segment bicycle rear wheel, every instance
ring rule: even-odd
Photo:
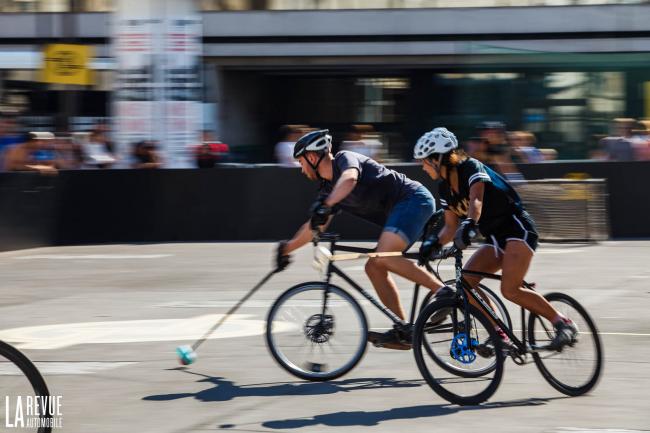
[[[562,351],[548,351],[533,353],[533,358],[536,365],[549,384],[562,393],[571,396],[578,396],[586,393],[595,387],[601,375],[603,360],[602,346],[597,328],[585,309],[576,300],[569,296],[561,293],[551,293],[544,296],[554,308],[569,318],[577,325],[579,332],[576,343],[564,347]],[[528,321],[528,337],[531,345],[541,347],[549,344],[555,334],[552,324],[544,318],[531,314]]]
[[[48,433],[52,431],[50,424],[52,415],[47,408],[43,409],[39,406],[40,413],[36,413],[35,409],[29,413],[24,411],[24,428],[20,426],[14,416],[16,405],[21,404],[24,408],[28,398],[33,399],[37,397],[49,397],[49,391],[42,376],[34,364],[23,354],[12,346],[0,340],[0,374],[2,378],[2,391],[5,396],[5,401],[11,406],[0,412],[0,425],[6,426],[10,424],[15,426],[17,430],[26,431],[28,425],[34,431],[41,433]],[[9,414],[9,419],[5,418]]]
[[[443,299],[428,305],[420,315],[414,327],[413,342],[414,354],[418,368],[422,375],[433,390],[448,401],[461,405],[481,404],[494,394],[503,376],[504,360],[500,340],[488,319],[477,309],[470,305],[468,310],[456,299]],[[482,358],[476,352],[476,347],[489,338],[494,342],[495,355],[490,358]],[[433,315],[440,315],[439,310],[451,310],[451,314],[442,324],[431,327],[428,322]]]
[[[315,381],[324,381],[337,378],[345,374],[355,367],[365,353],[368,328],[366,317],[358,303],[352,296],[339,287],[321,282],[311,282],[300,284],[289,289],[276,300],[268,314],[266,334],[267,344],[274,359],[287,371],[293,375],[306,380]]]

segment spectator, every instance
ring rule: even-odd
[[[645,120],[637,122],[637,129],[632,131],[632,140],[631,138],[635,160],[650,160],[650,121]]]
[[[22,142],[23,138],[18,132],[18,126],[15,117],[11,116],[7,116],[0,118],[0,167],[4,166],[3,160],[3,156],[6,150],[13,146]]]
[[[377,160],[382,147],[381,141],[379,141],[378,136],[371,125],[352,125],[351,131],[347,134],[347,139],[341,143],[341,150],[346,150],[355,152]]]
[[[27,136],[26,141],[15,145],[11,147],[6,151],[5,160],[5,168],[9,171],[37,171],[43,174],[55,174],[57,171],[57,166],[63,166],[64,164],[57,160],[57,156],[54,146],[54,135],[49,132],[30,132]]]
[[[287,167],[297,167],[300,165],[297,160],[293,158],[293,150],[295,142],[306,132],[307,125],[284,125],[280,131],[283,138],[275,145],[274,152],[276,161],[281,165]]]
[[[82,168],[83,160],[79,155],[71,136],[60,135],[54,138],[54,149],[56,153],[59,164],[57,168],[62,169],[78,169]]]
[[[156,141],[148,140],[144,140],[134,144],[133,153],[134,162],[133,164],[133,168],[140,169],[156,169],[162,167],[162,159],[157,150],[158,146]]]
[[[512,161],[511,150],[507,140],[505,125],[501,122],[495,121],[488,121],[480,124],[478,128],[479,137],[487,142],[486,154],[487,158],[483,162],[491,168],[503,175],[510,180],[521,180],[523,177]]]
[[[202,168],[213,168],[217,162],[228,162],[230,155],[230,150],[228,145],[220,141],[209,131],[203,131],[202,144],[195,148],[195,155],[197,167]]]
[[[487,140],[481,137],[475,136],[469,138],[465,145],[465,149],[468,154],[473,158],[483,161],[488,160],[487,151],[489,145]]]
[[[113,151],[112,143],[108,140],[106,128],[103,126],[99,126],[91,132],[88,141],[85,145],[84,153],[86,165],[95,168],[102,169],[111,168],[116,161]]]
[[[540,150],[535,147],[536,139],[532,133],[523,131],[514,131],[509,134],[508,139],[511,146],[512,157],[513,161],[521,163],[538,163],[544,161],[544,156]]]
[[[632,132],[636,125],[636,120],[628,118],[616,118],[613,122],[611,135],[602,139],[600,144],[605,153],[606,159],[610,160],[625,161],[630,161],[635,159],[632,138]]]

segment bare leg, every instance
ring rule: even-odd
[[[483,245],[477,250],[465,264],[464,270],[466,270],[489,273],[496,273],[501,267],[501,263],[504,255],[499,251],[495,254],[494,248],[489,245]],[[478,276],[464,275],[464,279],[475,289],[488,304],[493,311],[497,312],[496,305],[485,294],[478,286],[482,278]],[[472,297],[468,296],[470,303],[481,310],[480,305]],[[489,316],[485,316],[495,325],[496,325]]]
[[[404,320],[406,316],[401,303],[397,287],[394,281],[390,276],[388,272],[393,272],[409,280],[435,291],[444,285],[432,275],[412,261],[402,257],[385,257],[383,258],[372,258],[368,260],[365,268],[368,276],[383,304],[397,315]],[[407,247],[407,243],[397,234],[390,232],[383,232],[380,237],[377,247],[377,252],[403,251]]]
[[[507,241],[505,252],[502,263],[502,274],[501,291],[505,298],[540,316],[542,316],[552,322],[557,317],[558,313],[543,296],[536,292],[522,287],[523,279],[530,265],[533,255],[533,253],[523,241]]]

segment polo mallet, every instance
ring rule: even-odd
[[[236,311],[263,285],[270,279],[273,274],[280,272],[277,268],[269,272],[257,285],[256,285],[235,305],[214,325],[198,340],[191,345],[184,345],[176,348],[176,352],[180,362],[183,365],[189,365],[196,361],[197,357],[196,349],[206,341],[210,335],[214,333],[232,314]]]

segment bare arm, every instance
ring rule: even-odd
[[[468,217],[478,223],[481,216],[485,186],[484,182],[476,182],[470,187]]]
[[[352,191],[356,185],[358,180],[359,172],[356,168],[350,168],[344,171],[343,171],[339,179],[333,188],[331,192],[325,201],[326,205],[331,207],[345,199]]]
[[[446,210],[444,215],[445,219],[445,224],[439,234],[439,241],[440,245],[444,245],[451,242],[458,227],[459,223],[459,219],[457,215],[451,211]]]
[[[298,249],[311,241],[312,237],[312,233],[309,220],[300,227],[297,231],[292,239],[288,241],[285,247],[284,253],[287,255],[293,251]]]
[[[300,227],[292,239],[288,241],[285,247],[284,254],[287,255],[305,245],[311,241],[313,237],[311,226],[311,222],[308,221]],[[325,230],[332,220],[333,216],[330,216],[327,223],[320,228],[321,231]]]

